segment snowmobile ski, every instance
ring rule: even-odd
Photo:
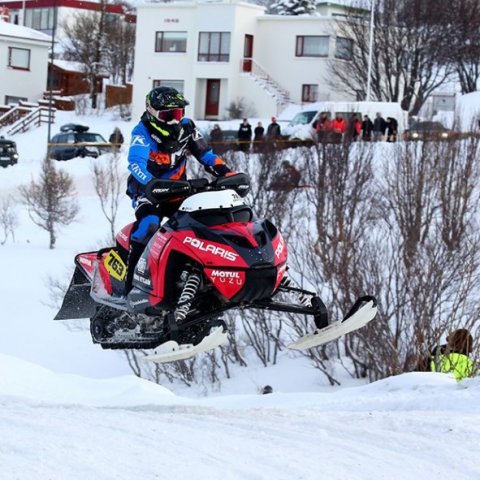
[[[205,352],[213,349],[227,342],[227,333],[222,326],[212,327],[208,336],[205,336],[198,345],[188,344],[179,344],[175,341],[171,340],[161,345],[156,349],[155,353],[144,357],[144,360],[156,363],[166,363],[190,358],[201,352]]]
[[[369,296],[365,296],[359,298],[355,303],[343,320],[336,321],[323,328],[315,330],[314,332],[301,337],[287,347],[287,348],[298,350],[308,349],[322,345],[337,339],[346,334],[356,330],[364,326],[372,320],[377,315],[377,305],[374,297]]]

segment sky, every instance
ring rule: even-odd
[[[477,451],[480,444],[480,378],[470,379],[457,383],[450,375],[430,373],[409,373],[369,384],[362,380],[351,380],[344,372],[341,386],[333,388],[305,360],[283,353],[277,366],[265,368],[251,360],[248,368],[238,369],[214,392],[167,383],[160,386],[134,376],[121,352],[105,351],[91,342],[86,322],[53,322],[56,309],[49,297],[49,277],[67,283],[71,275],[74,254],[104,246],[109,233],[93,190],[91,176],[92,160],[77,159],[57,164],[72,175],[80,204],[78,220],[61,231],[54,251],[48,249],[48,234],[34,225],[18,199],[18,187],[37,177],[46,146],[46,125],[15,136],[20,156],[18,165],[0,170],[0,202],[12,194],[19,222],[13,239],[0,246],[0,299],[2,303],[0,339],[0,480],[170,479],[181,478],[203,479],[290,480],[431,479],[479,480],[480,468]],[[81,117],[68,112],[59,112],[52,133],[58,133],[60,125],[71,122],[85,123],[106,137],[119,125],[126,138],[134,123],[121,121],[111,113]],[[121,204],[118,227],[132,220],[132,211],[126,195]],[[260,395],[262,385],[272,384],[274,394]]]

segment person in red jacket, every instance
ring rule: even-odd
[[[336,116],[332,123],[332,131],[339,133],[344,134],[346,130],[346,123],[341,114],[336,114]]]

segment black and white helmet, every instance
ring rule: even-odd
[[[169,87],[156,87],[149,92],[146,97],[146,113],[149,122],[160,135],[174,140],[178,134],[179,130],[179,124],[184,115],[184,109],[189,103],[180,92],[173,88]]]

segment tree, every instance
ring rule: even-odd
[[[133,73],[135,42],[135,24],[126,22],[124,18],[117,16],[108,21],[105,27],[105,45],[102,63],[110,75],[113,83],[121,83],[124,85],[131,80]]]
[[[313,15],[316,11],[316,0],[278,0],[280,1],[271,4],[270,7],[271,12],[276,14],[283,15],[290,15],[294,16],[301,15]]]
[[[374,27],[371,84],[372,100],[399,102],[403,109],[408,111],[413,115],[417,114],[431,93],[453,76],[453,67],[442,60],[445,50],[449,48],[448,36],[445,35],[445,17],[440,12],[437,3],[432,0],[416,1],[376,0],[374,4]],[[355,5],[361,9],[352,9],[344,22],[339,22],[337,36],[353,39],[354,47],[351,61],[331,61],[330,68],[332,85],[355,94],[366,92],[369,58],[370,2],[361,0]]]
[[[480,3],[476,0],[453,0],[449,2],[449,7],[441,10],[447,17],[445,21],[446,27],[445,35],[449,40],[449,48],[445,49],[444,54],[444,60],[446,64],[452,65],[455,70],[463,94],[472,92],[477,90],[478,83],[480,76],[480,30],[478,26],[480,23]]]
[[[111,155],[108,161],[102,165],[99,163],[94,164],[92,173],[96,194],[99,199],[102,211],[108,222],[110,227],[111,240],[115,241],[115,223],[118,211],[120,201],[124,194],[125,180],[126,174],[119,171],[119,155],[116,153]]]
[[[133,61],[135,37],[135,25],[126,22],[125,18],[118,15],[109,17],[106,12],[107,0],[102,0],[100,12],[76,13],[74,21],[64,22],[62,26],[65,32],[66,40],[63,46],[64,56],[67,60],[80,62],[84,67],[90,86],[90,95],[92,103],[92,108],[97,108],[97,83],[100,73],[108,72],[113,82],[121,81],[125,83],[131,79],[133,68]]]
[[[18,223],[17,211],[16,211],[12,197],[8,195],[8,197],[2,199],[0,203],[0,227],[3,232],[3,240],[0,241],[1,246],[5,244],[9,236],[11,236],[12,240],[15,241],[15,228],[17,227]]]
[[[30,217],[35,224],[48,232],[50,237],[49,249],[53,249],[55,246],[59,226],[70,224],[75,218],[78,212],[78,206],[75,196],[72,177],[66,172],[57,170],[50,159],[46,158],[42,165],[40,178],[38,182],[32,180],[29,185],[20,187],[20,194],[25,205],[27,206]]]

